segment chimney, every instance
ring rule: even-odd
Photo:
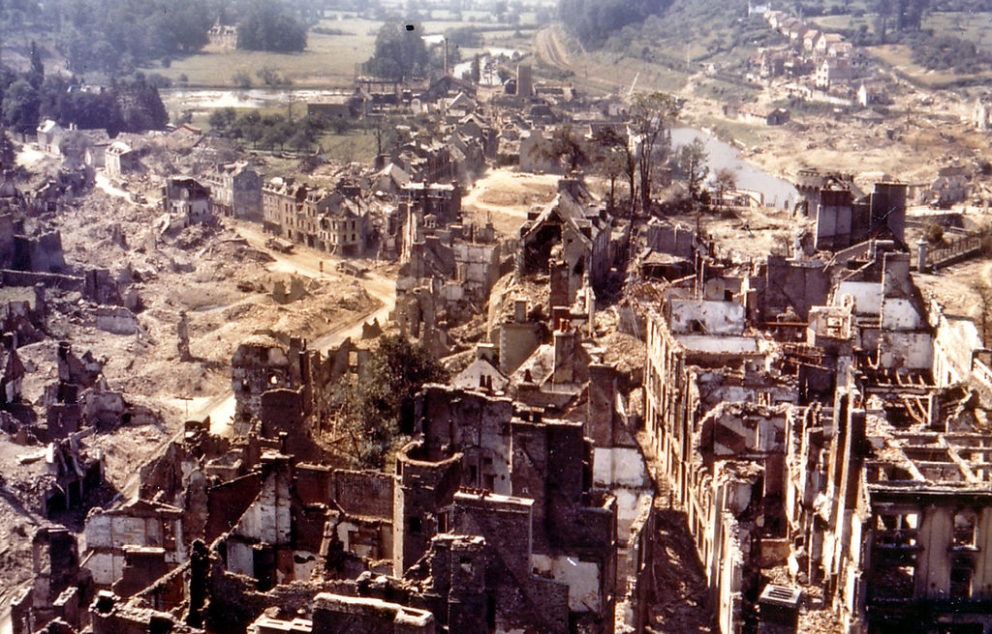
[[[570,330],[556,330],[553,335],[554,349],[554,360],[553,383],[570,383],[574,382],[574,360],[576,341],[575,332]]]

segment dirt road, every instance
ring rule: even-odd
[[[284,253],[267,248],[264,243],[268,236],[255,226],[244,222],[233,223],[238,233],[247,240],[251,246],[268,253],[275,261],[267,267],[270,271],[277,271],[302,275],[330,283],[346,278],[334,270],[334,264],[341,259],[335,256],[297,245],[290,254]],[[378,307],[340,323],[320,337],[309,343],[311,349],[321,350],[336,346],[348,338],[356,339],[360,337],[365,323],[375,319],[384,324],[395,307],[395,279],[387,273],[393,269],[383,267],[381,271],[370,271],[360,282],[367,292],[379,302]],[[232,423],[235,407],[234,393],[229,389],[223,393],[211,398],[191,412],[194,418],[211,417],[211,433],[222,436],[230,436],[234,434]]]
[[[543,61],[561,70],[572,70],[567,60],[567,52],[564,47],[559,41],[554,27],[548,27],[538,32],[536,40],[536,52]]]
[[[531,209],[548,203],[554,200],[560,175],[520,173],[508,168],[489,169],[485,176],[476,182],[472,188],[463,196],[462,203],[463,214],[480,227],[490,220],[499,234],[509,237],[515,235]]]

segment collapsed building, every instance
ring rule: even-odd
[[[637,628],[644,589],[642,572],[653,494],[643,461],[623,465],[624,450],[614,440],[625,421],[614,410],[613,393],[598,391],[589,400],[587,422],[545,418],[537,408],[521,408],[508,398],[439,385],[427,387],[416,400],[416,439],[398,453],[394,473],[346,470],[303,461],[286,451],[285,432],[273,440],[251,434],[231,440],[211,435],[204,426],[191,422],[184,437],[143,470],[140,498],[115,509],[92,512],[86,522],[86,542],[79,569],[68,583],[92,601],[88,610],[46,615],[78,628],[90,623],[94,631],[137,631],[165,626],[167,631],[333,631],[347,621],[376,632],[403,623],[406,631],[511,631],[538,626],[546,632],[592,631],[613,633],[617,619]],[[335,376],[357,370],[336,357],[350,355],[350,348],[326,359]],[[273,372],[271,358],[255,360],[260,376]],[[257,401],[248,390],[237,397],[245,412]],[[587,436],[591,424],[595,435],[609,438],[597,447]],[[278,382],[262,393],[286,391]]]
[[[846,262],[827,264],[818,259],[770,257],[764,265],[729,268],[711,265],[669,287],[649,315],[645,377],[646,450],[657,458],[657,477],[683,507],[710,585],[709,601],[724,633],[782,621],[794,631],[799,621],[803,590],[821,592],[822,607],[834,613],[844,631],[987,631],[990,625],[981,529],[988,506],[983,433],[986,419],[982,360],[961,353],[981,346],[948,324],[936,306],[925,302],[911,280],[909,255],[895,251],[891,242],[875,241],[850,249]]]

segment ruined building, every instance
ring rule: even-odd
[[[742,270],[736,276],[712,267],[684,288],[670,288],[649,319],[645,422],[651,451],[660,463],[659,476],[683,506],[710,584],[709,600],[724,633],[775,621],[782,615],[795,628],[802,587],[822,588],[824,607],[834,613],[846,631],[989,631],[990,600],[984,579],[988,558],[980,554],[988,504],[981,382],[967,383],[985,367],[976,359],[962,359],[947,338],[957,334],[920,296],[910,276],[910,257],[875,243],[857,251],[862,259],[834,269],[784,259],[766,262],[767,271]],[[724,286],[742,290],[719,297],[708,291],[722,277]]]

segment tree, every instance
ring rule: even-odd
[[[564,124],[557,127],[553,132],[550,140],[536,144],[531,148],[531,152],[541,158],[565,164],[567,171],[573,171],[586,162],[587,157],[581,141],[575,134],[573,128],[570,124]]]
[[[692,142],[680,146],[676,152],[676,164],[679,171],[686,180],[690,195],[695,200],[699,198],[702,184],[709,175],[709,168],[706,164],[709,157],[703,141],[697,137]]]
[[[609,183],[608,208],[612,211],[615,207],[616,202],[615,189],[617,180],[626,174],[626,168],[631,158],[631,153],[625,136],[614,126],[602,126],[595,129],[591,143],[589,144],[592,161],[599,173],[606,177]]]
[[[116,93],[121,116],[122,130],[128,132],[141,132],[151,130],[163,130],[169,121],[168,114],[157,89],[148,83],[143,73],[138,72],[131,78],[117,82],[114,88]]]
[[[253,148],[257,147],[257,143],[261,140],[264,133],[264,128],[260,114],[253,110],[239,119],[233,130],[236,137],[244,139],[252,143]]]
[[[469,72],[471,81],[476,84],[480,83],[481,77],[481,56],[478,54],[476,54],[471,63]]]
[[[232,84],[237,88],[243,90],[249,90],[252,86],[252,80],[246,70],[239,70],[232,75],[231,80]]]
[[[726,167],[717,169],[714,175],[714,186],[717,192],[717,199],[723,204],[726,192],[735,190],[737,186],[736,176],[732,170]]]
[[[400,81],[425,72],[429,61],[429,55],[421,34],[422,30],[419,24],[402,25],[397,22],[387,22],[380,29],[376,38],[374,54],[364,65],[365,72],[376,77]]]
[[[287,53],[303,51],[306,47],[307,39],[306,25],[290,13],[287,7],[273,0],[255,0],[250,6],[238,26],[237,48],[241,49]]]
[[[23,134],[28,134],[35,130],[38,124],[38,120],[40,101],[37,89],[26,80],[22,78],[12,83],[4,93],[1,107],[4,123],[12,129]]]
[[[30,68],[25,77],[29,83],[37,89],[39,89],[45,77],[45,69],[41,57],[40,52],[35,42],[31,40],[30,47]]]
[[[273,69],[269,67],[264,67],[256,71],[256,76],[262,81],[264,85],[271,87],[288,86],[292,84],[292,82],[288,76],[281,75]]]
[[[231,107],[215,109],[208,118],[208,123],[211,128],[222,134],[228,134],[231,130],[236,122],[237,116],[235,109]]]
[[[366,467],[381,468],[386,455],[403,433],[411,433],[413,429],[415,396],[425,383],[448,381],[448,372],[422,345],[411,342],[402,335],[385,335],[379,338],[379,347],[373,352],[366,368],[367,378],[354,385],[347,397],[346,403],[348,426],[361,441],[356,443],[360,462]]]
[[[666,159],[671,145],[667,132],[678,113],[678,106],[674,97],[668,93],[655,92],[650,94],[640,93],[635,95],[630,111],[630,127],[638,146],[637,163],[640,185],[640,195],[641,211],[646,212],[651,205],[652,178],[655,166]]]
[[[44,6],[59,5],[57,28],[60,38],[59,47],[65,54],[69,68],[74,72],[100,71],[118,75],[130,72],[129,68],[156,60],[197,51],[209,41],[207,34],[214,16],[207,3],[196,0],[144,0],[137,2],[130,0],[62,0],[62,2],[46,2]]]
[[[658,15],[673,4],[673,0],[559,0],[558,13],[562,20],[566,29],[588,49],[600,49],[610,37],[618,33],[626,26],[642,23],[651,15]]]

